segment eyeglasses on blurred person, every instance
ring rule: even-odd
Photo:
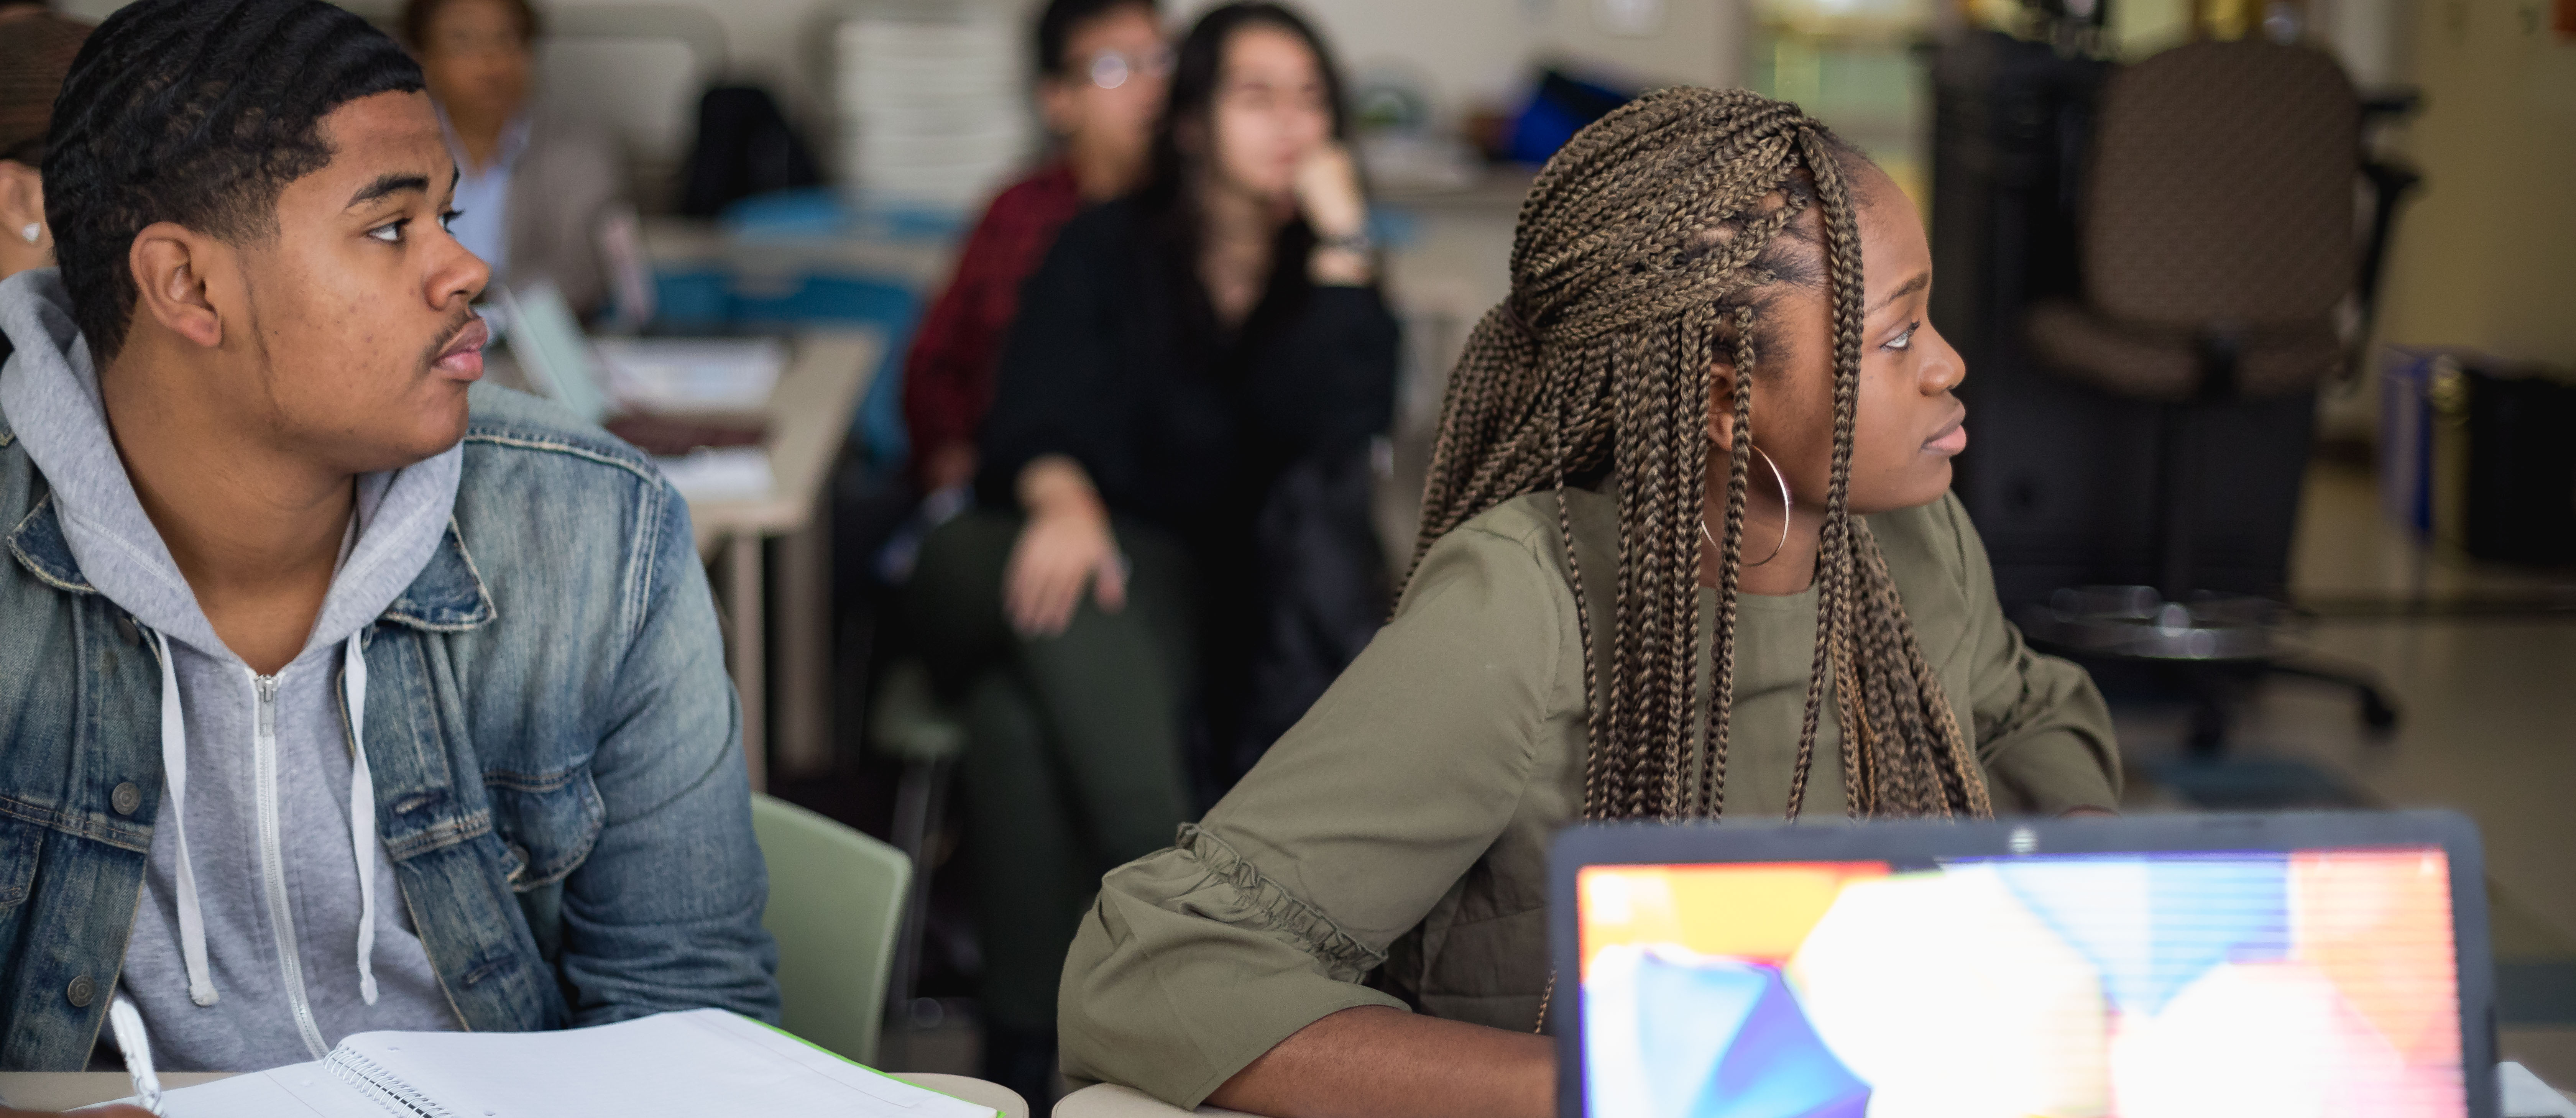
[[[1091,55],[1078,69],[1095,87],[1106,90],[1122,89],[1132,77],[1141,75],[1156,82],[1168,79],[1173,59],[1169,50],[1159,49],[1139,56],[1113,49],[1106,49]]]

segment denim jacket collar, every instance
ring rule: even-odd
[[[462,541],[459,529],[452,516],[441,542],[424,569],[382,615],[385,620],[430,632],[463,632],[491,622],[497,615],[492,599]],[[55,514],[50,494],[40,499],[8,536],[8,548],[15,559],[48,585],[74,594],[91,594],[97,592],[82,575]],[[8,431],[0,426],[0,438]]]
[[[498,614],[473,560],[465,548],[458,525],[452,516],[438,547],[423,570],[382,615],[386,620],[429,632],[463,632],[494,621]]]

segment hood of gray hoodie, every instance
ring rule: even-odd
[[[176,691],[186,732],[185,852],[163,797],[121,988],[141,1008],[161,1068],[247,1071],[317,1058],[349,1032],[456,1028],[457,1020],[413,931],[380,840],[372,844],[377,890],[372,958],[380,995],[371,1005],[359,993],[360,876],[350,837],[351,753],[336,690],[341,645],[382,613],[427,565],[449,521],[461,473],[461,446],[410,466],[357,479],[357,528],[302,653],[264,681],[218,638],[131,486],[113,441],[90,354],[72,321],[68,297],[54,269],[40,269],[0,280],[0,325],[16,349],[0,373],[0,407],[47,484],[70,550],[90,585],[170,644]],[[192,867],[215,998],[205,1006],[192,1000],[181,946],[177,880],[183,855]]]

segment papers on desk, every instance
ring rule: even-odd
[[[777,339],[586,338],[567,303],[551,284],[542,281],[522,290],[495,288],[501,337],[536,391],[558,401],[584,419],[597,423],[612,412],[682,415],[755,415],[764,410],[787,362],[787,347]]]
[[[601,338],[591,345],[607,374],[611,393],[630,410],[666,414],[759,412],[765,407],[787,361],[787,348],[776,339],[681,339]]]
[[[701,1008],[586,1029],[541,1033],[366,1033],[350,1036],[325,1059],[168,1092],[163,1113],[172,1118],[619,1118],[734,1114],[853,1115],[871,1118],[994,1118],[996,1111],[895,1080],[745,1018],[719,1010]]]
[[[2500,1091],[2500,1113],[2506,1118],[2576,1118],[2576,1102],[2552,1088],[2518,1062],[2502,1061],[2497,1067]]]
[[[684,498],[699,500],[749,499],[765,496],[774,487],[774,478],[766,451],[757,446],[696,449],[683,456],[657,456],[653,460]]]

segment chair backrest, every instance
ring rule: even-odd
[[[2103,92],[2084,207],[2084,276],[2088,301],[2111,318],[2196,331],[2218,323],[2254,328],[2312,323],[2329,315],[2356,283],[2356,186],[2359,170],[2359,103],[2348,79],[2330,56],[2315,48],[2252,40],[2188,43],[2115,73]]]
[[[770,888],[763,924],[777,941],[784,1028],[800,1037],[856,1061],[873,1065],[884,1018],[887,985],[913,866],[896,848],[812,811],[760,794],[753,794],[753,824],[768,868]]]

